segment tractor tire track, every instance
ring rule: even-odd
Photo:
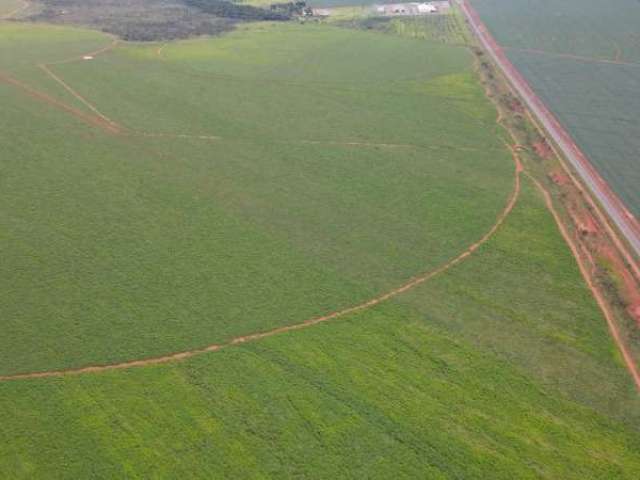
[[[625,61],[622,60],[622,53],[617,43],[615,46],[615,55],[614,59],[601,58],[584,56],[566,53],[552,52],[538,49],[522,48],[505,46],[501,46],[502,50],[517,52],[526,53],[544,56],[569,59],[581,62],[618,65],[640,67],[640,63]]]

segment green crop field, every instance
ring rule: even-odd
[[[2,197],[4,225],[3,316],[8,319],[2,341],[0,369],[3,374],[116,362],[200,347],[241,335],[301,321],[362,302],[446,261],[489,230],[511,191],[511,156],[496,135],[495,113],[472,78],[469,55],[465,50],[342,29],[311,26],[258,25],[215,40],[192,40],[166,46],[158,57],[157,46],[124,46],[90,60],[50,65],[51,70],[104,114],[128,128],[126,135],[104,135],[4,85],[4,104],[12,113],[2,132],[10,141]],[[26,65],[26,49],[44,63],[44,54],[23,41],[5,55],[16,59],[16,68],[7,71],[34,86],[49,81],[49,95],[63,89],[40,69]],[[62,54],[52,54],[52,61],[78,54],[69,38],[95,49],[94,38],[78,31],[60,38]],[[219,139],[206,140],[175,135],[214,135]],[[386,67],[380,70],[379,53],[386,52]]]
[[[638,152],[640,148],[640,125],[638,121],[640,81],[640,3],[633,0],[622,0],[615,2],[599,2],[595,0],[548,0],[533,2],[526,0],[473,0],[473,5],[514,64],[525,76],[535,90],[562,122],[604,178],[635,215],[640,216],[640,170],[638,166]]]
[[[474,71],[473,57],[465,47],[442,44],[436,34],[417,37],[316,24],[248,23],[223,36],[165,43],[119,43],[106,51],[113,38],[90,30],[13,23],[0,25],[0,257],[0,378],[0,478],[479,478],[637,478],[640,473],[640,398],[571,255],[543,201],[524,174],[520,191],[514,189],[514,162],[496,113]],[[408,292],[320,324],[226,346],[235,338],[281,328],[370,301],[452,261],[489,233],[506,211],[506,220],[479,249]],[[6,376],[136,361],[205,347],[225,343],[222,349],[160,364],[53,377],[6,380]],[[519,193],[514,211],[506,210],[514,192]]]
[[[640,473],[639,399],[615,353],[603,323],[551,218],[529,183],[525,183],[520,203],[499,233],[473,258],[397,302],[390,302],[338,321],[201,356],[176,364],[60,379],[18,381],[0,384],[0,408],[6,441],[0,459],[0,474],[14,478],[173,478],[177,477],[228,478],[466,478],[633,479]]]
[[[640,61],[640,36],[637,27],[640,22],[640,7],[636,0],[617,0],[613,2],[603,2],[595,0],[484,0],[470,0],[491,29],[497,41],[507,47],[527,49],[539,49],[550,53],[567,54],[613,60]]]

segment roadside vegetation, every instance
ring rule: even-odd
[[[465,45],[469,43],[468,33],[464,25],[464,21],[457,10],[453,10],[449,13],[443,14],[418,16],[414,17],[393,17],[377,16],[371,12],[371,8],[352,8],[347,7],[333,9],[329,22],[340,26],[386,33],[399,36],[456,45]]]
[[[640,36],[637,29],[640,22],[640,4],[634,0],[621,0],[615,3],[584,0],[530,2],[526,0],[503,1],[499,0],[478,0],[472,2],[498,42],[503,45],[509,58],[564,125],[599,172],[636,217],[640,217],[640,173],[637,161],[640,142],[637,114],[640,109]]]

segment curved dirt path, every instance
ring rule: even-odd
[[[319,317],[312,318],[300,323],[261,332],[236,337],[226,342],[213,344],[197,349],[174,353],[162,356],[128,361],[106,365],[98,365],[67,369],[0,376],[0,382],[15,380],[48,378],[125,369],[160,364],[187,359],[199,355],[216,351],[236,345],[254,341],[288,332],[304,329],[322,323],[337,319],[372,307],[408,291],[450,269],[470,256],[480,247],[489,240],[502,225],[515,206],[521,190],[521,173],[523,169],[515,148],[509,145],[515,165],[514,174],[514,186],[506,205],[488,232],[459,255],[436,269],[414,278],[399,287],[360,304]]]

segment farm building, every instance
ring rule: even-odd
[[[428,3],[417,4],[418,13],[423,13],[421,14],[428,13],[433,13],[437,12],[437,8],[433,5]]]
[[[387,16],[404,15],[425,15],[438,13],[449,8],[450,6],[448,1],[439,1],[437,2],[431,2],[419,3],[415,2],[379,5],[374,6],[374,11],[378,14]]]
[[[329,9],[317,8],[313,8],[312,11],[312,15],[315,17],[327,17],[331,15],[331,10]]]

